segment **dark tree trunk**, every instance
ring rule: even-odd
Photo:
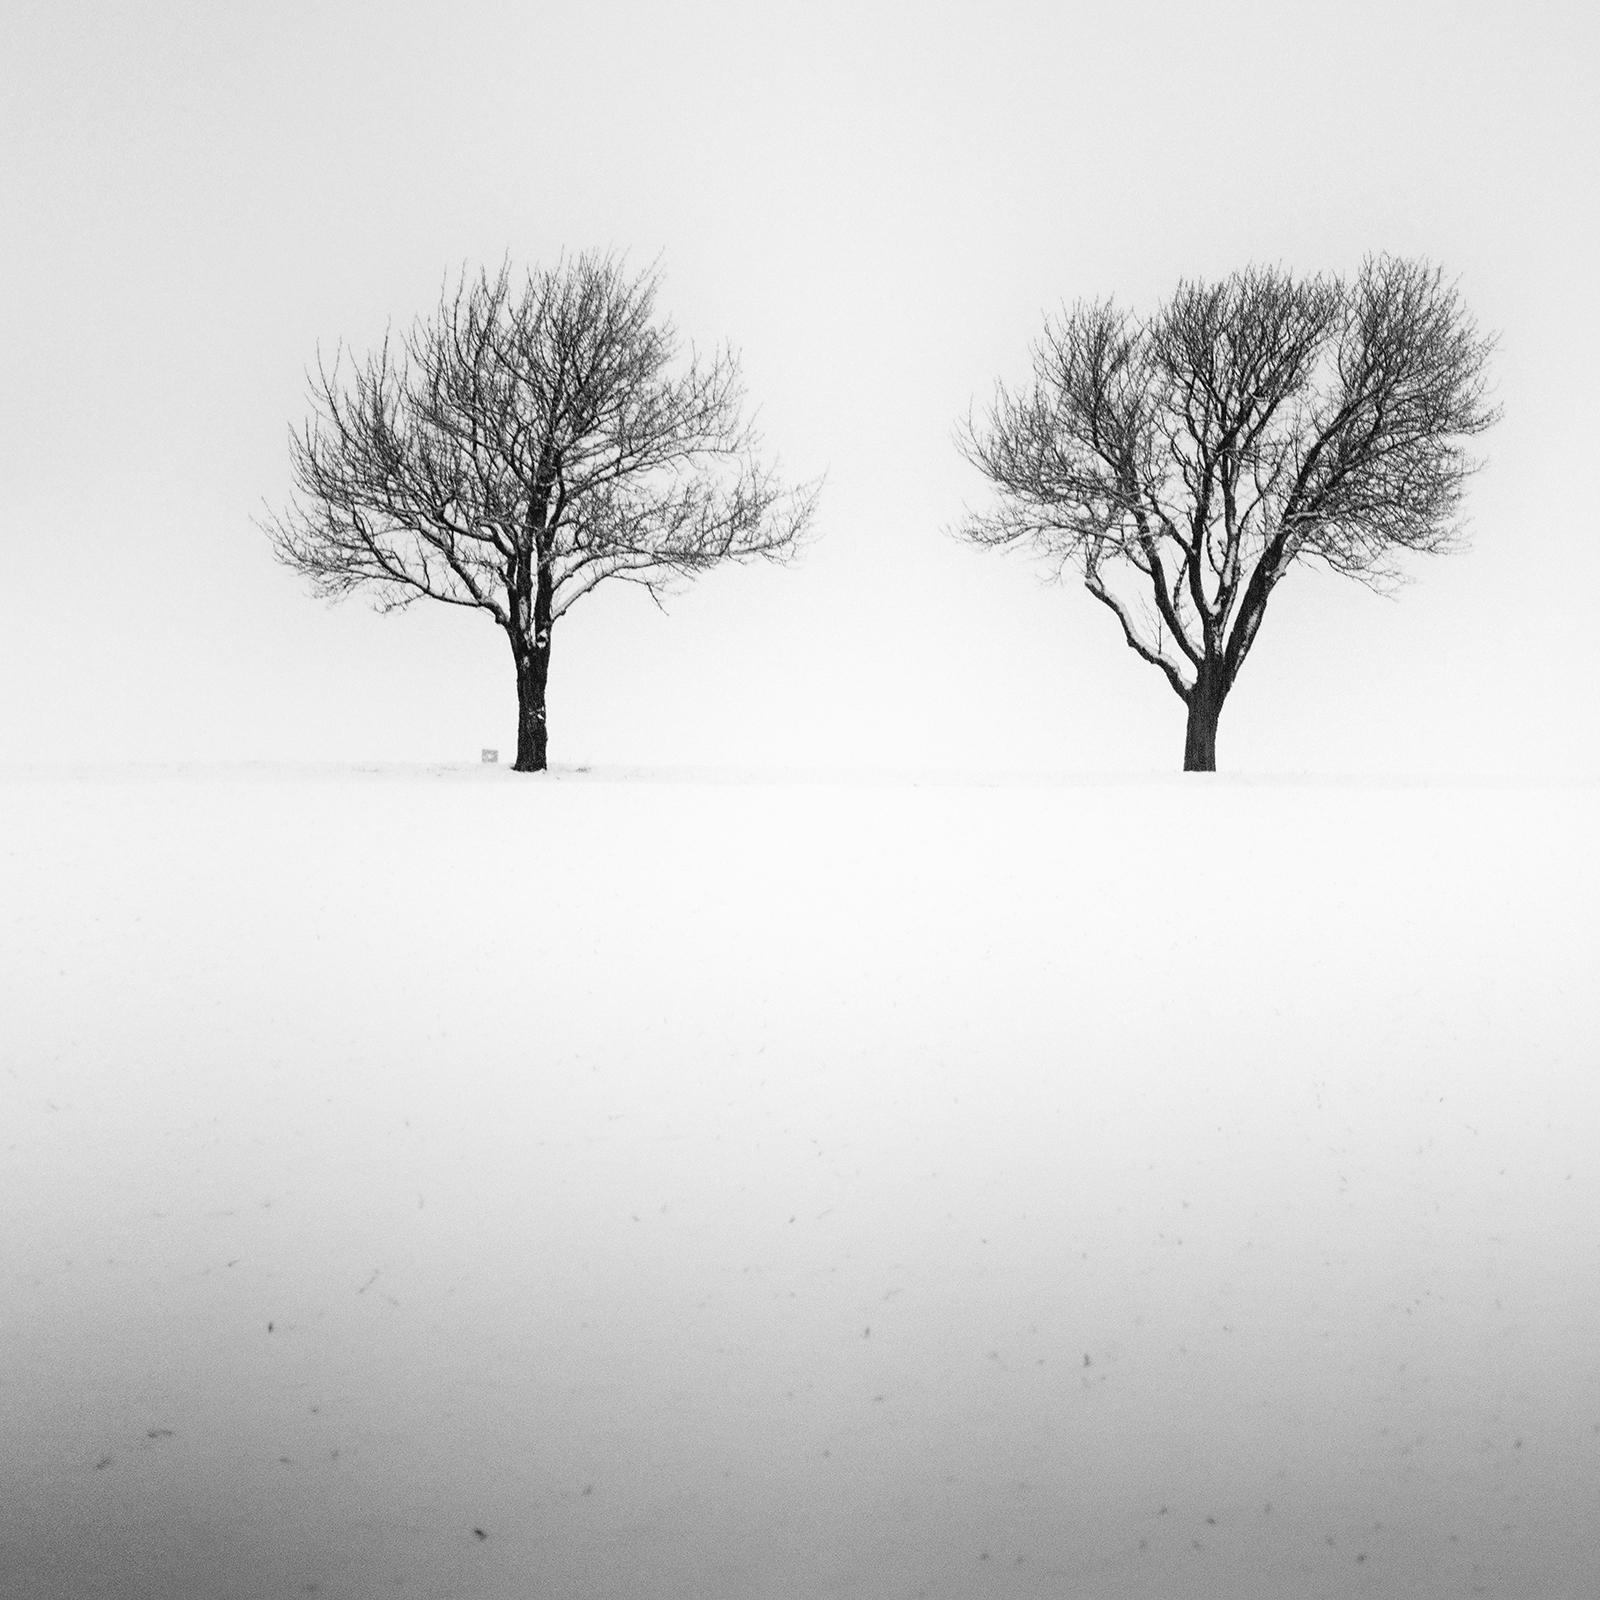
[[[548,740],[546,706],[553,618],[553,582],[544,548],[535,542],[533,550],[518,553],[508,577],[511,605],[507,630],[516,669],[518,708],[517,750],[513,770],[520,772],[541,772],[547,769]],[[534,522],[534,528],[542,527],[542,510]]]
[[[1216,748],[1217,730],[1226,692],[1208,673],[1203,672],[1189,695],[1184,761],[1184,771],[1214,772],[1216,768]]]
[[[512,646],[516,669],[518,706],[517,747],[513,769],[520,772],[538,772],[546,770],[548,742],[546,702],[550,654],[550,636],[547,628],[531,645],[513,637]]]

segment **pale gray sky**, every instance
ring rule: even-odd
[[[288,490],[285,432],[305,411],[303,372],[319,342],[365,344],[429,305],[460,265],[609,246],[664,267],[663,303],[689,337],[737,342],[767,440],[796,477],[828,472],[817,543],[798,567],[715,572],[660,616],[637,590],[599,591],[557,631],[551,693],[552,760],[1130,769],[1179,765],[1183,708],[1081,587],[1043,588],[1026,563],[968,550],[942,532],[984,488],[952,449],[952,424],[1002,376],[1017,377],[1047,308],[1105,293],[1148,307],[1184,275],[1219,275],[1253,260],[1348,271],[1369,251],[1427,255],[1458,277],[1470,308],[1503,338],[1495,369],[1505,413],[1469,497],[1474,549],[1412,566],[1417,581],[1392,602],[1306,568],[1282,587],[1221,724],[1224,770],[1600,775],[1597,519],[1582,494],[1597,432],[1600,314],[1590,280],[1600,234],[1594,170],[1600,30],[1590,6],[1181,4],[509,4],[11,3],[0,79],[0,758],[464,759],[514,740],[509,651],[489,620],[433,606],[382,619],[357,600],[329,610],[273,561],[251,517]]]

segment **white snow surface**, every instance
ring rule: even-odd
[[[1600,1572],[1600,854],[1595,787],[1340,784],[1202,778],[980,781],[627,772],[245,768],[19,771],[0,776],[0,1593],[23,1600],[534,1600],[846,1600],[1367,1596],[1590,1600]]]

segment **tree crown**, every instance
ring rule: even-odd
[[[294,502],[265,525],[278,556],[331,597],[366,586],[386,610],[426,597],[487,610],[510,629],[533,624],[527,597],[544,581],[550,621],[607,577],[639,581],[656,596],[665,582],[729,559],[780,558],[794,551],[812,521],[815,488],[786,494],[741,414],[744,399],[736,354],[728,347],[682,359],[676,331],[656,314],[657,272],[629,276],[616,258],[587,254],[515,280],[509,266],[461,278],[433,312],[359,362],[341,348],[310,377],[313,417],[290,437]]]
[[[982,424],[969,418],[958,444],[1000,492],[997,508],[968,518],[960,533],[983,546],[1023,545],[1080,570],[1090,591],[1117,613],[1129,644],[1163,671],[1185,699],[1204,672],[1227,689],[1253,641],[1269,593],[1294,561],[1313,558],[1379,588],[1399,580],[1401,551],[1443,551],[1459,541],[1462,486],[1476,465],[1466,446],[1498,416],[1488,399],[1487,364],[1494,340],[1479,333],[1453,287],[1429,264],[1377,255],[1351,279],[1253,267],[1214,284],[1185,281],[1151,317],[1138,319],[1108,301],[1078,303],[1050,321],[1034,349],[1032,383],[1014,391],[1001,384]]]

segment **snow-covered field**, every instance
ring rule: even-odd
[[[1367,1596],[1590,1600],[1600,1580],[1600,790],[1159,779],[1097,783],[783,782],[466,769],[15,773],[0,779],[0,1593],[23,1600],[432,1600],[733,1600]]]

